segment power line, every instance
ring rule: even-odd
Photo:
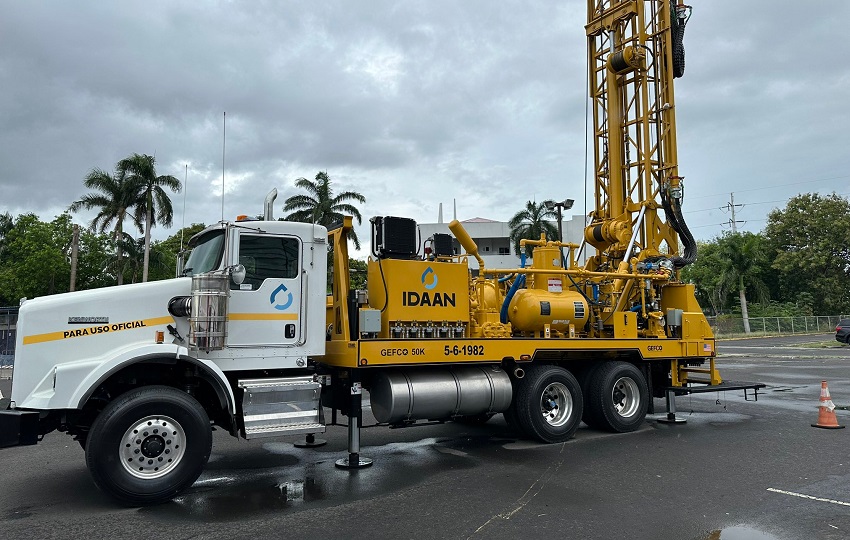
[[[743,209],[744,204],[735,204],[734,199],[734,193],[730,193],[730,201],[726,206],[731,214],[731,218],[728,223],[730,224],[733,234],[737,233],[737,224],[740,223],[744,224],[745,222],[736,220],[736,207],[742,207]]]
[[[739,190],[739,193],[757,191],[767,189],[774,189],[778,187],[784,187],[822,182],[834,180],[850,178],[850,175],[843,175],[839,176],[796,182],[784,184],[776,184],[762,187]],[[726,194],[717,193],[698,197],[691,197],[690,200],[695,200],[718,196]]]

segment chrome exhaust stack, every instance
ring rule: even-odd
[[[273,188],[268,194],[265,199],[264,206],[264,221],[273,221],[273,203],[276,198],[278,193],[276,188]]]

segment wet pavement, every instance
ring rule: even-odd
[[[215,432],[213,455],[202,477],[184,494],[168,504],[140,509],[118,507],[94,487],[84,466],[82,449],[65,435],[51,434],[38,446],[0,450],[0,538],[140,537],[213,538],[272,537],[309,538],[512,538],[553,534],[570,538],[629,538],[715,540],[836,539],[850,536],[850,430],[814,429],[821,380],[828,380],[839,423],[850,424],[850,346],[828,349],[830,357],[809,358],[822,350],[802,347],[800,337],[720,342],[720,366],[725,379],[766,382],[757,402],[744,400],[740,391],[678,397],[678,412],[687,424],[670,426],[649,419],[640,431],[618,436],[581,427],[573,441],[547,446],[518,438],[498,416],[482,427],[450,423],[394,430],[378,427],[363,430],[363,454],[376,461],[370,468],[349,472],[334,468],[334,461],[346,455],[346,428],[332,426],[324,436],[329,444],[317,449],[296,449],[294,437],[259,441],[238,441],[221,432]],[[831,335],[804,338],[824,343]],[[664,400],[655,400],[660,413]]]

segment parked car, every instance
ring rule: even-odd
[[[836,340],[840,342],[850,344],[850,319],[841,319],[836,328]]]

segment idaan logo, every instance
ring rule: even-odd
[[[430,265],[422,274],[420,280],[425,290],[421,292],[415,291],[403,291],[402,305],[413,307],[456,307],[456,298],[455,293],[430,292],[437,286],[439,281],[436,273]]]
[[[423,273],[421,277],[421,282],[423,283],[425,290],[432,290],[437,286],[438,282],[438,277],[430,265]]]

